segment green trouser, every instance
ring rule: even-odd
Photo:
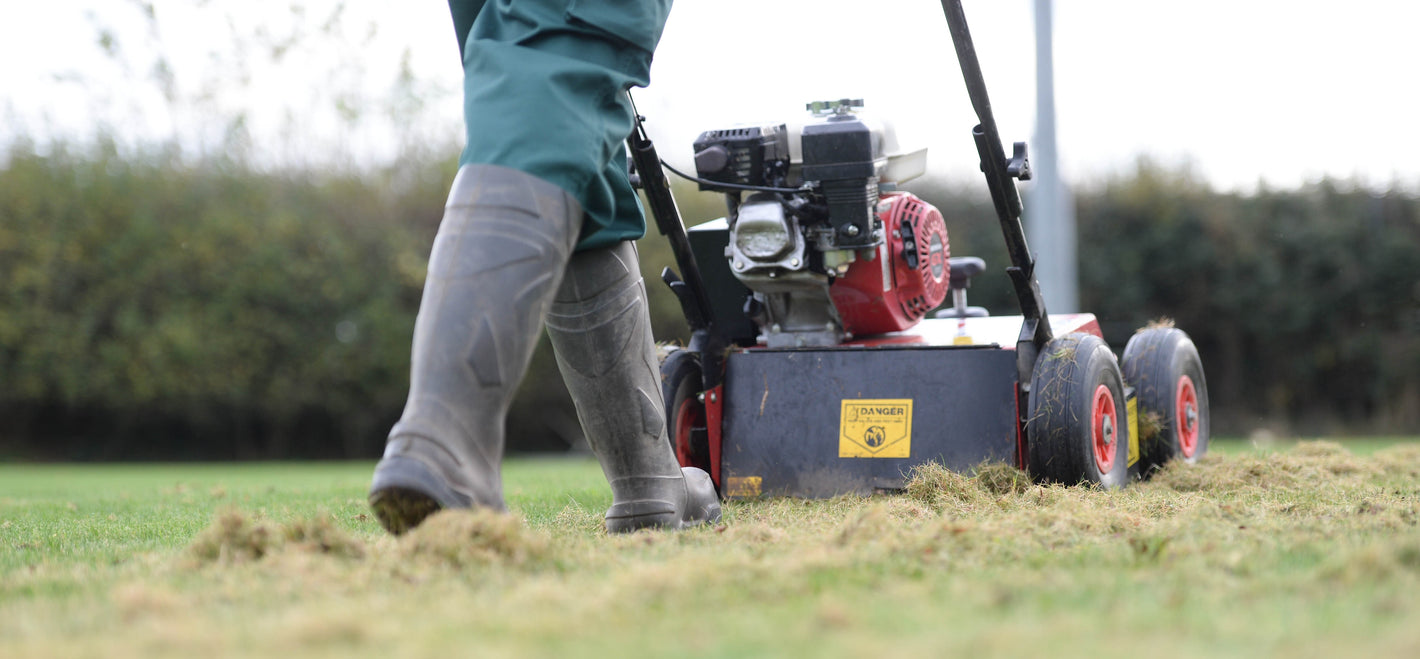
[[[640,202],[628,181],[624,141],[632,130],[632,113],[625,91],[631,87],[648,85],[652,56],[670,10],[671,0],[449,0],[463,60],[467,143],[459,164],[491,164],[517,169],[558,185],[580,201],[586,213],[576,251],[606,247],[645,235],[645,222]]]

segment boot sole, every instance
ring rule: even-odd
[[[391,533],[400,535],[421,523],[424,519],[443,508],[470,508],[471,501],[454,490],[437,474],[419,460],[404,456],[391,456],[380,461],[376,468],[368,500],[381,524]]]
[[[421,492],[412,489],[397,487],[392,487],[369,494],[369,502],[377,518],[386,530],[395,535],[401,535],[419,524],[429,516],[443,508],[437,500]]]

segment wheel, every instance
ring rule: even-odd
[[[662,394],[665,405],[668,438],[678,460],[682,466],[697,467],[709,472],[710,468],[708,433],[704,405],[700,398],[702,378],[699,354],[684,350],[677,350],[669,355],[661,365]]]
[[[1029,397],[1027,431],[1030,473],[1039,480],[1073,484],[1088,482],[1112,488],[1123,487],[1128,481],[1128,461],[1129,429],[1121,372],[1115,356],[1100,337],[1084,334],[1071,334],[1051,340],[1039,356],[1033,373]]]
[[[1207,452],[1209,441],[1209,409],[1206,383],[1200,358],[1194,344],[1185,332],[1171,327],[1141,329],[1127,343],[1121,362],[1125,380],[1135,388],[1141,420],[1140,467],[1145,478],[1170,460],[1178,458],[1190,463],[1195,462]]]

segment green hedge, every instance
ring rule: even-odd
[[[1087,191],[1079,199],[1082,304],[1107,319],[1137,324],[1151,317],[1171,316],[1195,338],[1207,369],[1212,400],[1222,415],[1223,428],[1242,431],[1271,425],[1307,435],[1420,430],[1420,200],[1397,192],[1380,194],[1328,180],[1287,191],[1264,190],[1252,195],[1218,194],[1183,175],[1143,166],[1132,176]]]
[[[425,267],[427,238],[438,221],[448,165],[428,185],[404,188],[365,177],[266,174],[220,162],[187,167],[160,153],[121,158],[109,147],[92,154],[13,152],[0,178],[0,395],[7,439],[29,442],[29,452],[70,457],[285,457],[291,455],[370,454],[377,431],[403,403],[411,328]]]
[[[1169,318],[1192,336],[1205,363],[1217,433],[1246,434],[1260,430],[1308,435],[1420,432],[1420,198],[1397,191],[1377,192],[1327,179],[1292,190],[1265,189],[1249,194],[1215,192],[1187,171],[1171,171],[1142,160],[1132,172],[1076,191],[1081,306],[1099,317],[1107,339],[1119,352],[1135,330],[1153,320]],[[983,196],[957,188],[938,187],[923,194],[945,210],[954,255],[983,254],[992,270],[972,284],[971,299],[998,314],[1020,313],[1002,270],[1006,257],[993,211]]]
[[[124,156],[102,145],[89,150],[14,148],[0,171],[0,450],[13,455],[88,459],[375,456],[405,397],[411,331],[431,242],[454,168],[453,161],[425,158],[375,172],[264,172],[232,161],[189,164],[162,152]],[[1146,320],[1169,315],[1193,335],[1202,351],[1221,432],[1244,432],[1265,424],[1297,429],[1420,432],[1420,201],[1398,193],[1379,195],[1330,183],[1245,196],[1217,193],[1180,174],[1145,166],[1128,176],[1077,192],[1083,305],[1100,316],[1116,348]],[[979,184],[919,188],[947,217],[954,255],[983,255],[992,268],[972,288],[972,301],[1001,314],[1014,312],[997,225]],[[508,422],[513,449],[563,447],[578,440],[575,417],[544,344]],[[665,241],[654,233],[640,243],[657,335],[684,339],[678,308],[656,275],[671,260]],[[708,219],[723,212],[718,197],[686,191],[679,198],[689,222]]]

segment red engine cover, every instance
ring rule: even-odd
[[[879,200],[878,213],[886,234],[886,242],[879,247],[875,258],[868,260],[860,255],[844,276],[837,278],[830,288],[831,296],[847,331],[859,336],[904,330],[914,325],[944,300],[948,292],[949,274],[949,244],[944,220],[938,209],[909,193],[887,193]]]

